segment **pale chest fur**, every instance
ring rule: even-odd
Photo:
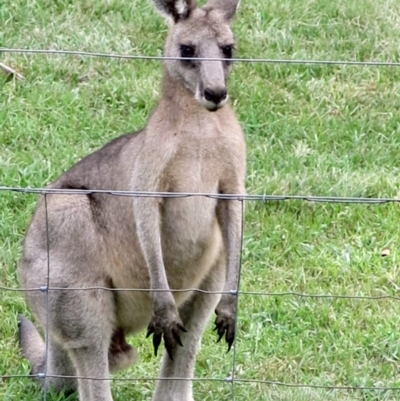
[[[227,107],[219,113],[207,113],[207,118],[202,118],[203,109],[200,114],[188,117],[181,116],[178,123],[174,121],[175,127],[167,134],[169,143],[165,165],[161,173],[160,185],[163,190],[173,192],[218,193],[221,182],[230,179],[228,170],[245,160],[245,149],[242,131],[231,110]],[[165,149],[159,149],[161,160]]]
[[[161,181],[163,190],[171,192],[218,194],[225,181],[231,179],[227,173],[235,163],[241,151],[241,143],[242,133],[236,121],[223,126],[220,118],[216,117],[203,122],[188,121],[188,127],[183,124],[172,140],[176,139],[176,147],[164,171]],[[194,284],[198,280],[194,276],[202,277],[208,270],[222,251],[222,244],[221,233],[217,217],[217,199],[204,196],[192,196],[192,197],[165,199],[161,207],[162,223],[162,238],[166,271],[180,271],[175,283],[177,287]]]

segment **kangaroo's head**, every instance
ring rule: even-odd
[[[202,60],[169,60],[165,62],[169,76],[181,82],[186,88],[190,90],[198,101],[210,111],[215,111],[225,105],[228,99],[226,83],[231,67],[231,62],[234,46],[234,40],[230,26],[240,0],[209,0],[207,4],[198,8],[193,0],[153,0],[157,8],[171,19],[172,23],[165,49],[165,56],[169,57],[215,58],[224,59],[224,61]]]

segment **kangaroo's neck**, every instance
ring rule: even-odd
[[[220,125],[221,121],[231,120],[233,118],[231,108],[227,105],[215,112],[211,112],[201,105],[195,97],[195,94],[186,87],[181,80],[172,77],[164,66],[164,71],[162,83],[162,91],[161,98],[154,112],[150,118],[147,124],[148,135],[159,135],[163,132],[163,135],[174,134],[184,128],[187,132],[189,124],[195,131],[200,127],[214,123]]]
[[[203,108],[195,98],[195,95],[186,87],[182,81],[170,75],[166,67],[165,66],[163,71],[162,86],[162,94],[160,103],[164,106],[168,106],[171,112],[175,112],[190,111],[192,113],[196,111],[196,110],[201,111]]]

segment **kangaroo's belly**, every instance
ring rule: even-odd
[[[223,255],[223,244],[221,231],[215,214],[216,200],[198,197],[180,199],[174,198],[164,203],[162,213],[161,237],[164,265],[171,290],[182,290],[199,288],[203,280]],[[150,322],[152,311],[152,303],[149,291],[125,291],[118,294],[117,319],[119,326],[124,328],[127,332],[134,332],[146,326]],[[140,283],[136,281],[134,275],[129,278],[126,271],[118,277],[124,281],[119,283],[123,287],[129,287],[145,289],[150,289],[150,278],[147,268],[144,264],[139,267],[147,272],[141,276]],[[176,303],[178,307],[191,296],[192,291],[178,291],[173,293]],[[143,281],[144,275],[147,279]]]
[[[170,287],[176,289],[182,289],[198,284],[207,273],[216,260],[221,250],[222,243],[220,230],[216,216],[216,200],[203,197],[190,197],[192,198],[169,199],[163,208],[162,239],[163,256]]]

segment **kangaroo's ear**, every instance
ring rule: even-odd
[[[219,10],[220,12],[224,14],[225,18],[228,22],[232,21],[236,13],[238,7],[240,3],[240,0],[209,0],[207,4],[204,6],[207,8]]]
[[[153,0],[156,7],[161,13],[173,19],[174,22],[188,18],[192,10],[196,7],[196,3],[192,0]]]

